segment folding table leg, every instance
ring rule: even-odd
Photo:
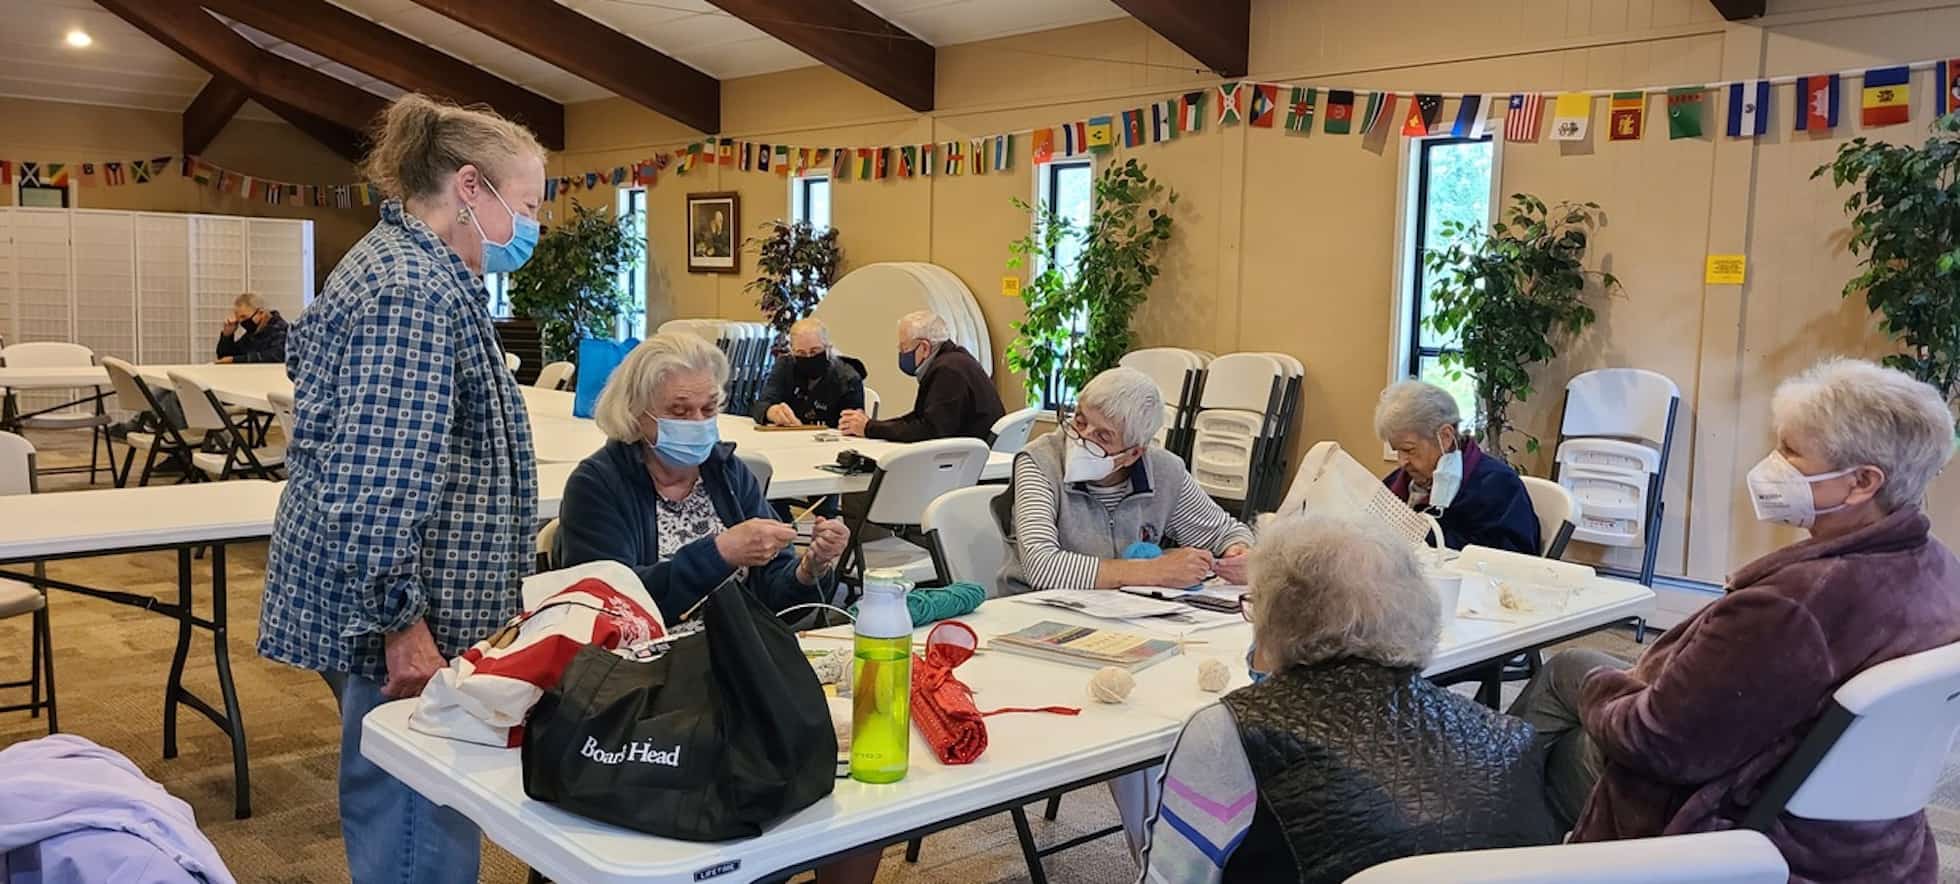
[[[1031,884],[1048,884],[1040,853],[1034,839],[1026,813],[1022,808],[1017,806],[1011,809],[1010,813],[1029,873]]]
[[[907,843],[905,851],[905,861],[909,864],[917,864],[922,846],[923,837],[910,839]]]
[[[211,551],[214,659],[224,707],[225,729],[230,739],[235,775],[235,818],[244,819],[251,815],[248,755],[239,704],[228,656],[226,568],[226,544],[216,543],[208,547]]]
[[[179,594],[178,605],[178,636],[167,680],[163,719],[163,757],[167,759],[178,757],[178,749],[176,736],[178,703],[182,692],[182,675],[190,647],[192,599],[192,580],[191,547],[181,546],[177,549]]]

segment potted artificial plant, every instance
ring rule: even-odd
[[[827,227],[819,231],[806,221],[791,223],[778,220],[761,225],[768,234],[750,239],[745,244],[755,250],[760,274],[745,287],[758,295],[758,305],[775,334],[773,352],[780,357],[788,351],[788,329],[797,321],[811,314],[833,281],[842,259],[835,227]]]
[[[550,228],[542,235],[530,260],[511,276],[509,292],[513,313],[536,320],[546,361],[576,361],[579,341],[584,337],[614,338],[620,316],[628,309],[620,276],[638,261],[645,250],[633,217],[614,218],[608,209],[591,210],[574,200],[570,221]]]
[[[1487,449],[1507,459],[1517,450],[1503,441],[1515,429],[1508,417],[1509,405],[1526,400],[1534,390],[1530,368],[1555,357],[1561,344],[1593,323],[1596,315],[1585,299],[1593,285],[1608,292],[1620,286],[1613,274],[1586,269],[1583,262],[1600,214],[1596,203],[1548,205],[1530,194],[1514,194],[1504,220],[1486,230],[1458,221],[1444,222],[1442,232],[1451,242],[1445,249],[1428,251],[1424,259],[1435,280],[1426,295],[1436,306],[1427,323],[1438,334],[1455,341],[1455,349],[1445,351],[1440,362],[1453,380],[1472,379],[1478,412],[1475,436]],[[1539,440],[1525,433],[1525,451],[1537,452]]]
[[[1949,114],[1934,123],[1932,136],[1920,147],[1874,143],[1861,136],[1841,145],[1834,160],[1813,171],[1813,179],[1829,172],[1836,187],[1856,186],[1844,205],[1850,217],[1849,251],[1860,259],[1861,272],[1843,286],[1845,297],[1863,291],[1867,308],[1877,317],[1879,327],[1904,349],[1885,358],[1883,363],[1935,386],[1951,402],[1960,381],[1960,114]]]
[[[1080,227],[1046,207],[1032,207],[1017,198],[1013,204],[1034,216],[1032,233],[1010,245],[1009,269],[1040,267],[1019,291],[1027,315],[1012,325],[1017,334],[1007,349],[1007,366],[1023,374],[1030,403],[1048,401],[1061,408],[1065,392],[1078,390],[1099,372],[1114,367],[1135,341],[1129,325],[1159,272],[1159,249],[1170,238],[1177,195],[1147,175],[1146,168],[1133,159],[1103,169],[1093,187],[1094,205],[1087,225]],[[1078,238],[1081,252],[1072,266],[1063,267],[1048,259],[1063,241]]]

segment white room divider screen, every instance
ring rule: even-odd
[[[87,345],[97,353],[152,364],[209,361],[219,328],[239,293],[255,290],[291,319],[304,309],[314,292],[312,221],[166,213],[20,208],[0,208],[0,334],[8,344],[30,341],[71,341]]]

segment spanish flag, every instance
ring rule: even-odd
[[[1866,128],[1906,123],[1910,118],[1909,95],[1910,69],[1905,66],[1870,69],[1864,73],[1862,95],[1862,123]]]

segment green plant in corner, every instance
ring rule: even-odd
[[[772,351],[779,356],[788,352],[788,330],[794,322],[810,315],[834,280],[841,261],[837,230],[832,226],[819,231],[806,221],[792,223],[776,220],[761,225],[768,235],[751,238],[744,244],[756,252],[759,275],[745,287],[757,294],[759,307],[776,333]]]
[[[1505,218],[1487,231],[1459,221],[1444,222],[1443,233],[1451,242],[1445,249],[1428,251],[1423,257],[1434,281],[1425,296],[1436,305],[1427,323],[1437,333],[1455,341],[1455,350],[1445,350],[1441,364],[1453,379],[1472,378],[1478,407],[1477,437],[1487,449],[1507,459],[1518,450],[1504,441],[1515,428],[1508,420],[1508,407],[1534,392],[1530,368],[1553,358],[1563,340],[1580,333],[1597,318],[1585,298],[1594,285],[1608,293],[1620,287],[1613,274],[1585,269],[1584,258],[1599,219],[1599,207],[1594,203],[1548,205],[1533,195],[1514,194]],[[1525,451],[1537,452],[1539,440],[1525,433]]]
[[[570,220],[545,231],[531,259],[511,276],[509,288],[512,312],[537,321],[546,360],[576,360],[579,340],[586,337],[614,338],[620,316],[628,307],[620,276],[643,256],[644,248],[633,217],[614,218],[608,209],[591,210],[574,200]]]
[[[1017,199],[1013,204],[1034,216],[1032,233],[1010,245],[1009,268],[1040,267],[1020,290],[1027,315],[1012,325],[1018,335],[1007,349],[1008,368],[1023,373],[1030,402],[1051,401],[1059,410],[1065,392],[1077,390],[1096,374],[1112,367],[1135,344],[1130,325],[1159,273],[1159,249],[1171,237],[1177,194],[1148,176],[1146,168],[1133,159],[1104,168],[1093,185],[1093,207],[1087,224],[1081,228],[1044,206],[1037,208]],[[1072,267],[1059,267],[1049,260],[1063,241],[1079,238],[1082,247]]]
[[[1857,185],[1844,204],[1850,219],[1849,251],[1860,258],[1861,272],[1844,285],[1843,296],[1863,291],[1867,308],[1877,316],[1879,327],[1901,345],[1905,351],[1885,357],[1884,363],[1937,387],[1950,402],[1960,386],[1960,112],[1935,121],[1932,135],[1921,148],[1872,142],[1860,136],[1840,146],[1835,159],[1812,172],[1813,179],[1829,173],[1835,186]]]

